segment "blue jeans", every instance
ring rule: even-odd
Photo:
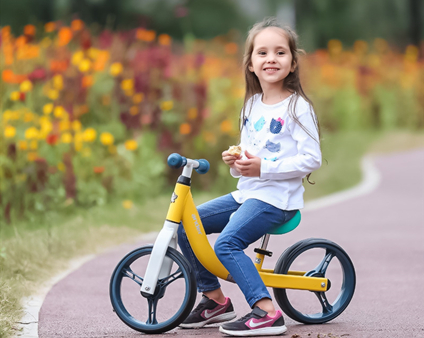
[[[216,255],[229,272],[242,291],[250,307],[263,298],[271,298],[251,258],[246,255],[243,250],[275,227],[291,219],[295,215],[296,210],[288,211],[282,210],[256,199],[250,199],[241,204],[237,203],[232,196],[229,194],[204,203],[197,208],[205,230],[205,234],[220,233],[214,247]],[[182,225],[180,224],[178,231],[178,242],[182,252],[194,268],[199,292],[213,291],[221,287],[217,277],[204,268],[194,255]],[[233,218],[229,216],[234,213]]]

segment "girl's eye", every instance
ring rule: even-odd
[[[266,55],[266,52],[262,51],[259,51],[258,54],[261,55]]]
[[[284,55],[285,53],[281,51],[276,53],[278,54],[276,55]]]

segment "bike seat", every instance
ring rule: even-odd
[[[299,210],[298,210],[294,216],[288,221],[279,226],[275,227],[272,231],[269,232],[269,234],[276,235],[284,234],[289,232],[293,230],[300,224],[301,218],[301,214]]]

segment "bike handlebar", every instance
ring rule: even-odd
[[[173,168],[177,169],[186,166],[187,164],[191,164],[196,171],[200,174],[204,174],[208,172],[210,168],[210,165],[208,161],[204,159],[194,160],[188,159],[176,153],[172,153],[174,154],[169,155],[167,162],[170,167]]]

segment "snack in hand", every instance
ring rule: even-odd
[[[229,154],[236,156],[239,156],[241,154],[242,150],[240,146],[230,146],[228,150]]]

